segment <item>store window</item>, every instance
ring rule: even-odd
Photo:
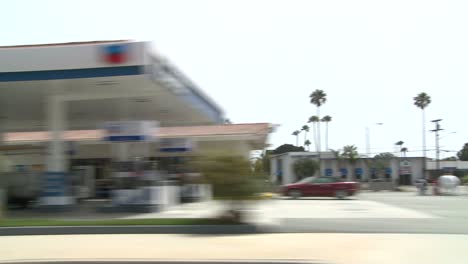
[[[348,174],[348,170],[345,168],[341,168],[340,171],[340,175],[342,179],[345,179],[346,178]]]
[[[355,171],[355,175],[356,179],[360,181],[362,180],[363,170],[362,168],[356,168]]]

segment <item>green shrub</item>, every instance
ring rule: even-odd
[[[218,199],[225,200],[245,200],[254,197],[259,190],[258,177],[255,176],[252,170],[250,161],[242,157],[233,155],[228,153],[216,153],[206,153],[196,158],[194,162],[194,165],[201,173],[206,182],[212,185],[213,191],[213,196]]]
[[[306,177],[313,176],[314,176],[315,172],[319,169],[319,163],[314,160],[302,158],[294,162],[293,167],[294,172],[298,180]]]
[[[462,183],[464,184],[468,184],[468,175],[466,175],[462,177]]]

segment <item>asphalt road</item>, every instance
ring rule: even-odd
[[[311,199],[305,198],[298,200],[283,199],[275,201],[274,210],[281,213],[276,218],[276,231],[286,233],[312,232],[341,233],[414,233],[437,234],[468,234],[468,196],[419,196],[412,192],[380,192],[370,193],[362,193],[356,197],[347,200],[323,199]]]

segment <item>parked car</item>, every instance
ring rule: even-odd
[[[360,188],[360,184],[357,182],[349,182],[341,181],[337,178],[333,177],[307,177],[295,183],[283,186],[281,191],[283,195],[291,197],[296,199],[302,197],[320,196],[331,197],[335,197],[341,199],[354,195],[358,192]]]

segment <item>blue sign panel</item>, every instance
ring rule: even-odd
[[[184,138],[175,138],[171,139],[162,139],[160,143],[160,146],[159,151],[164,152],[187,152],[192,150],[193,149],[192,142],[190,139]]]
[[[391,174],[392,172],[392,168],[386,168],[385,171],[386,174]]]
[[[347,176],[348,172],[349,171],[345,168],[341,168],[340,171],[341,176]]]
[[[122,136],[109,136],[104,138],[104,140],[109,141],[143,141],[147,140],[147,137],[142,135],[124,135]]]
[[[444,167],[441,169],[445,172],[450,173],[452,173],[458,168],[454,167]]]
[[[363,173],[363,169],[361,168],[355,168],[355,174],[358,175],[362,175]]]
[[[160,148],[160,151],[163,152],[186,152],[191,150],[191,148],[185,147],[176,147],[172,148]]]
[[[326,169],[325,170],[325,176],[332,176],[333,174],[333,170],[329,168],[328,168]]]
[[[44,182],[42,196],[50,197],[51,196],[65,196],[66,194],[66,177],[65,173],[61,172],[47,172],[45,173]]]

